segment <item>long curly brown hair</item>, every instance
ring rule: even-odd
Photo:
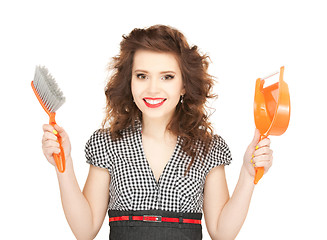
[[[142,114],[133,101],[131,86],[133,60],[135,52],[140,49],[171,53],[177,56],[177,60],[182,74],[182,78],[185,89],[185,94],[182,102],[177,103],[175,113],[167,126],[167,130],[182,139],[182,148],[192,159],[185,173],[186,174],[189,170],[195,158],[200,147],[204,149],[204,153],[208,153],[213,134],[213,130],[211,124],[208,119],[209,115],[205,107],[206,102],[210,98],[214,98],[217,96],[211,92],[214,82],[213,77],[207,73],[209,63],[208,56],[204,54],[200,54],[197,46],[190,46],[182,33],[176,29],[169,26],[161,25],[156,25],[143,29],[136,28],[128,35],[123,35],[123,39],[120,44],[120,54],[114,57],[108,67],[112,73],[107,84],[105,89],[106,101],[106,116],[102,124],[102,129],[108,123],[110,132],[114,140],[121,137],[121,131],[130,126],[134,126],[136,120],[142,120]]]

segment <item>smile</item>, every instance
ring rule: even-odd
[[[167,99],[165,98],[143,98],[143,100],[145,103],[147,107],[154,108],[160,107]]]

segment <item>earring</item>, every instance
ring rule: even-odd
[[[184,99],[184,95],[181,95],[181,98],[180,101],[182,105],[184,100],[182,99]]]

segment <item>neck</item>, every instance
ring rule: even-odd
[[[169,119],[152,119],[144,117],[143,116],[142,125],[142,135],[157,139],[161,139],[165,138],[170,134],[166,129],[167,126],[169,122]]]

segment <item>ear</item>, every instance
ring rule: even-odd
[[[184,86],[181,91],[181,95],[185,95],[186,91]]]

